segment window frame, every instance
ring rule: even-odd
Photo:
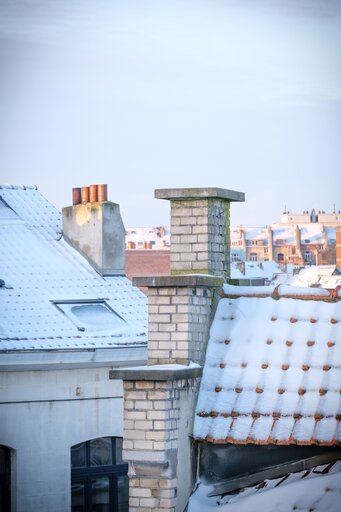
[[[81,442],[76,445],[70,447],[71,465],[71,511],[73,510],[72,505],[72,486],[80,483],[84,485],[84,510],[90,512],[93,506],[92,499],[92,481],[101,478],[107,477],[109,481],[109,508],[114,512],[121,512],[122,508],[119,508],[119,499],[118,486],[119,476],[127,479],[128,486],[128,463],[124,462],[116,463],[116,440],[124,440],[119,437],[104,436],[111,439],[111,451],[112,463],[105,465],[91,465],[90,453],[91,447],[90,445],[92,441],[103,438],[96,438]],[[85,457],[85,466],[79,467],[72,467],[72,448],[84,443],[86,452]],[[122,512],[126,512],[127,508]],[[126,507],[129,507],[128,502]]]

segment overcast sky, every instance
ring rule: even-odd
[[[246,202],[232,204],[232,224],[263,225],[278,220],[285,206],[292,212],[314,208],[330,211],[341,206],[341,0],[0,0],[0,183],[35,183],[43,194],[59,208],[71,204],[71,187],[108,182],[110,200],[120,203],[125,226],[152,226],[169,223],[169,203],[153,199],[154,188],[215,186],[246,192]]]

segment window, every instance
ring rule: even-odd
[[[250,253],[250,261],[257,261],[257,253]]]
[[[239,254],[237,253],[232,252],[231,255],[231,260],[232,262],[236,262],[239,261]]]
[[[105,437],[90,440],[71,447],[71,512],[128,512],[128,503],[129,499],[127,470],[128,472],[128,464],[122,461],[122,438]]]
[[[284,254],[282,253],[278,253],[277,256],[277,261],[279,262],[283,262],[284,260]]]
[[[53,304],[73,322],[80,331],[93,331],[118,330],[121,332],[123,328],[127,327],[125,320],[119,315],[107,304],[105,300],[97,299],[99,300],[59,301],[53,301]]]
[[[11,454],[10,449],[4,446],[0,445],[0,511],[11,511],[11,495],[10,491],[11,487],[10,475],[11,469],[10,462],[11,458]]]
[[[313,256],[311,252],[309,251],[305,251],[304,254],[304,259],[305,263],[312,263]]]

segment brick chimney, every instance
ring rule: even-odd
[[[66,241],[83,255],[100,275],[125,275],[125,229],[121,218],[119,205],[107,200],[107,185],[92,185],[89,187],[73,188],[73,205],[62,209],[63,235]]]
[[[171,201],[171,275],[192,273],[199,274],[208,274],[225,278],[230,278],[230,201],[245,201],[244,193],[218,188],[183,188],[179,189],[155,189],[155,198],[164,199]]]
[[[196,459],[195,447],[191,441],[192,424],[197,392],[202,370],[211,321],[214,314],[217,297],[225,278],[229,276],[229,202],[244,200],[244,194],[216,188],[192,189],[167,189],[155,191],[155,197],[171,200],[171,262],[172,275],[134,278],[132,284],[148,288],[149,311],[148,316],[148,363],[145,367],[110,370],[110,379],[123,379],[124,395],[124,419],[123,456],[129,465],[129,511],[136,512],[156,510],[166,512],[184,512],[196,478],[193,469]]]

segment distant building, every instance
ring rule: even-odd
[[[281,219],[281,224],[296,224],[317,223],[321,223],[327,226],[333,226],[331,227],[341,226],[341,210],[335,211],[335,210],[331,213],[327,213],[324,211],[312,209],[311,212],[307,211],[303,211],[301,214],[291,213],[288,211],[283,212]]]
[[[267,227],[231,227],[230,232],[231,262],[241,262],[248,261],[255,262],[274,261],[284,267],[289,264],[298,265],[332,265],[336,263],[336,229],[340,229],[340,245],[341,243],[341,212],[328,213],[312,210],[311,212],[305,211],[301,214],[291,214],[285,211],[281,217],[281,222],[271,224]],[[157,250],[170,251],[170,227],[161,226],[153,228],[126,228],[126,250],[130,251],[135,249],[144,250]],[[157,262],[160,256],[155,253],[153,260],[158,270],[156,275],[161,275],[165,264]],[[138,256],[131,256],[134,260],[134,266],[139,268],[139,275],[145,275],[142,261],[137,265]],[[151,258],[147,260],[149,267]]]
[[[334,227],[311,223],[294,225],[277,223],[271,225],[267,228],[250,228],[241,226],[238,228],[231,228],[231,261],[275,261],[280,264],[285,265],[289,263],[296,265],[323,264],[335,264],[336,260],[335,251],[336,236]]]
[[[136,249],[145,250],[151,249],[160,250],[168,250],[170,246],[170,227],[160,226],[151,228],[149,227],[134,227],[126,229],[126,250],[132,250]]]

